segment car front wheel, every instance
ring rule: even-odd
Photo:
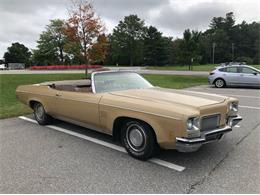
[[[134,121],[127,121],[123,126],[121,135],[122,137],[122,142],[129,155],[130,155],[135,158],[141,160],[146,160],[150,158],[154,155],[157,148],[157,144],[155,136],[153,131],[150,126],[143,122],[136,121],[132,120]]]
[[[216,89],[217,88],[221,88],[225,87],[225,81],[224,80],[219,78],[220,79],[216,79],[214,84],[215,84]]]
[[[36,103],[35,103],[33,107],[34,111],[34,115],[36,120],[40,125],[44,125],[49,124],[51,120],[51,116],[50,116],[46,113],[44,108],[42,104],[38,102]]]

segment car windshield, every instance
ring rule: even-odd
[[[247,67],[250,68],[258,73],[260,73],[260,70],[256,68],[249,66]]]
[[[139,74],[130,72],[104,72],[100,73],[93,74],[94,90],[97,94],[98,93],[127,90],[130,89],[141,89],[153,87],[150,83],[141,76]]]

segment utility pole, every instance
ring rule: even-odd
[[[213,65],[215,61],[214,57],[215,59],[215,48],[216,44],[217,43],[213,42],[212,47],[213,52],[212,57],[212,61]]]
[[[232,43],[232,61],[234,61],[234,43]]]

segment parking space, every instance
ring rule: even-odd
[[[260,109],[260,89],[254,88],[230,88],[217,88],[209,86],[199,86],[201,87],[197,87],[189,88],[189,90],[203,92],[208,93],[212,93],[221,95],[230,96],[236,98],[238,98],[240,102],[240,106],[241,108],[245,107],[255,107],[255,109]]]
[[[233,88],[219,89],[203,86],[186,89],[189,90],[233,96],[239,99],[241,107],[239,111],[244,120],[219,142],[205,145],[198,151],[193,153],[182,153],[172,150],[162,151],[154,160],[147,162],[138,161],[127,155],[121,146],[112,142],[111,137],[93,131],[60,121],[48,127],[40,126],[27,118],[16,118],[1,120],[0,129],[0,147],[1,151],[0,166],[0,193],[7,193],[91,193],[217,193],[260,193],[258,182],[260,178],[259,153],[260,110],[258,89],[237,89]]]

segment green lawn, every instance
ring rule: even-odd
[[[189,69],[188,65],[180,66],[181,65],[177,65],[175,66],[156,66],[146,67],[146,69],[155,70],[173,70],[184,71],[189,70],[188,67]],[[206,64],[204,65],[193,65],[193,71],[210,71],[214,69],[217,65],[215,64]],[[258,69],[260,69],[260,65],[251,65],[254,67]]]
[[[33,111],[26,106],[17,101],[15,94],[15,90],[18,85],[31,84],[47,81],[56,80],[66,80],[81,79],[86,76],[83,74],[39,74],[29,75],[22,74],[18,75],[0,75],[0,119],[17,116],[27,114]],[[145,78],[150,81],[153,85],[158,86],[169,88],[184,88],[198,85],[207,84],[207,78],[205,77],[182,76],[164,75],[144,75]]]
[[[84,78],[85,74],[49,74],[51,75],[43,74],[36,74],[34,75],[30,74],[30,75],[23,74],[21,75],[0,75],[0,118],[6,118],[14,116],[17,116],[29,113],[32,111],[26,106],[17,101],[15,94],[15,90],[18,85],[31,84],[47,81],[56,80],[62,80],[77,79]]]
[[[155,86],[158,86],[168,88],[180,89],[195,86],[208,84],[208,82],[207,77],[199,76],[189,76],[171,75],[142,75]]]

